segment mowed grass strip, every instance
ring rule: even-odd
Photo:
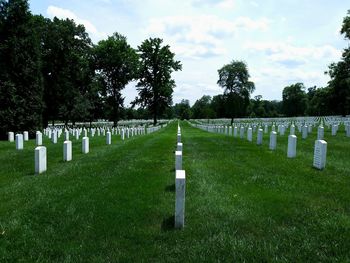
[[[269,151],[269,134],[264,135],[263,146],[256,146],[256,133],[254,133],[253,142],[219,134],[210,133],[190,127],[184,123],[183,135],[184,151],[184,166],[188,176],[187,184],[186,217],[187,231],[191,228],[200,228],[203,235],[198,237],[198,246],[205,244],[198,255],[203,260],[210,258],[215,261],[232,259],[249,262],[256,261],[300,261],[348,261],[350,257],[350,157],[350,139],[340,130],[337,136],[331,136],[329,130],[325,134],[325,139],[328,143],[327,165],[325,171],[318,171],[312,167],[314,144],[317,134],[316,128],[305,141],[298,132],[297,156],[294,160],[286,158],[288,135],[278,137],[277,141],[278,147],[277,151]]]
[[[45,140],[48,150],[48,173],[34,177],[34,142],[26,143],[24,152],[17,152],[13,143],[1,142],[0,157],[2,168],[0,172],[0,260],[6,262],[20,261],[27,262],[167,262],[241,262],[348,261],[350,244],[349,141],[341,132],[334,138],[327,131],[325,135],[328,146],[327,165],[325,171],[318,171],[312,168],[313,148],[316,131],[303,142],[298,133],[297,159],[286,159],[287,135],[278,137],[278,149],[274,152],[268,150],[268,135],[264,135],[263,145],[258,147],[255,143],[219,134],[213,134],[191,127],[185,122],[181,122],[183,147],[183,168],[187,171],[185,227],[183,231],[173,230],[174,198],[174,152],[176,140],[177,123],[173,122],[161,131],[122,142],[114,135],[111,146],[105,145],[105,137],[90,138],[90,154],[81,155],[81,141],[77,142],[73,139],[73,162],[62,163],[62,140],[56,146]]]
[[[48,172],[34,177],[34,141],[26,142],[24,151],[16,151],[14,143],[0,142],[0,159],[1,163],[0,182],[0,262],[24,261],[55,262],[103,262],[151,256],[152,236],[162,231],[163,219],[170,216],[173,209],[174,193],[165,189],[175,181],[172,170],[174,161],[173,154],[176,138],[176,125],[172,124],[169,128],[147,135],[121,141],[120,136],[112,135],[112,145],[106,145],[105,136],[90,138],[90,153],[85,155],[81,153],[81,138],[77,141],[73,137],[73,161],[63,163],[63,138],[56,144],[52,144],[46,137],[43,144],[47,146],[48,164]]]

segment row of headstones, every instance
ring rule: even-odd
[[[148,131],[143,127],[137,127],[133,128],[111,128],[113,129],[106,128],[108,129],[100,128],[93,128],[89,129],[83,128],[64,130],[65,138],[65,140],[69,140],[69,136],[70,134],[75,137],[76,140],[79,140],[81,133],[83,137],[88,137],[88,133],[92,137],[94,137],[96,133],[98,137],[99,136],[105,136],[109,132],[113,135],[120,135],[122,139],[129,138],[138,135],[142,135],[146,133]],[[45,135],[49,138],[50,138],[53,143],[57,143],[57,140],[61,135],[63,133],[63,129],[59,129],[55,128],[54,129],[48,128],[44,130]]]
[[[119,130],[121,131],[115,134],[120,134],[122,140],[138,135],[142,135],[151,133],[161,128],[159,126],[145,129],[143,128],[127,128],[125,129],[123,128]],[[16,149],[21,151],[24,147],[24,141],[29,141],[29,136],[27,131],[24,131],[23,134],[18,134],[17,133],[15,137],[13,132],[8,132],[8,141],[11,142],[16,141]],[[62,135],[62,130],[49,130],[45,129],[44,134],[48,136],[55,145],[58,139]],[[69,141],[70,134],[71,132],[75,136],[78,141],[80,134],[79,129],[70,131],[66,130],[65,129],[64,136],[65,141]],[[36,131],[36,145],[40,147],[43,143],[43,135],[40,131]],[[113,131],[102,132],[103,135],[107,135],[107,142],[111,140],[111,135],[113,135]],[[84,137],[87,137],[87,131],[83,129]],[[93,137],[95,132],[92,132],[92,137]],[[96,133],[100,136],[101,134],[100,132]]]
[[[318,138],[315,142],[313,164],[314,167],[321,170],[325,168],[326,162],[327,146],[327,142],[323,140],[324,132],[324,128],[319,126],[318,131]],[[297,151],[296,152],[297,144],[297,136],[293,134],[289,134],[288,139],[287,158],[295,158]],[[269,148],[271,150],[276,150],[277,146],[277,134],[275,131],[271,131],[270,135]],[[262,145],[263,139],[263,130],[259,127],[257,134],[257,145]],[[247,140],[252,142],[253,138],[253,130],[250,126],[247,131]],[[208,127],[204,125],[192,124],[194,126],[203,130],[208,131]],[[244,137],[244,129],[243,125],[240,129],[240,138],[243,139]],[[307,136],[304,135],[307,134],[307,127],[303,131],[303,138],[304,140]],[[291,129],[291,133],[295,133]]]
[[[42,133],[37,130],[36,137],[36,144],[40,143],[38,147],[35,148],[35,173],[38,174],[45,172],[47,169],[47,150],[45,146],[39,146],[43,144],[42,143]],[[67,130],[65,133],[65,140],[63,144],[63,161],[72,161],[72,141],[69,141],[69,133]],[[82,137],[82,153],[85,154],[89,153],[89,137]],[[16,134],[16,149],[23,149],[23,134]],[[110,146],[112,135],[110,131],[107,131],[106,136],[106,144]],[[146,132],[147,134],[160,130],[161,126],[156,126]],[[121,132],[122,139],[124,140],[124,129]]]
[[[238,126],[240,127],[235,126],[215,125],[209,125],[195,124],[199,126],[205,127],[208,132],[212,132],[221,133],[229,135],[238,136],[238,131],[240,132],[240,136],[242,136],[242,130],[252,128],[254,133],[262,126],[256,125],[251,126],[250,124],[244,125]],[[302,134],[302,138],[305,139],[307,138],[309,133],[312,133],[313,128],[312,124],[308,125],[304,125],[300,124],[296,126],[292,123],[290,126],[281,124],[277,126],[277,130],[279,135],[285,135],[286,130],[289,128],[290,130],[290,135],[295,135],[296,129]],[[331,135],[336,136],[339,129],[339,124],[334,124],[330,126],[331,128]],[[324,139],[324,128],[321,124],[318,128],[318,134],[317,139]],[[346,136],[350,138],[350,124],[345,124],[345,128]],[[265,124],[264,127],[264,134],[268,133],[269,129],[269,125]],[[276,131],[276,127],[274,124],[270,127],[272,131]]]
[[[175,228],[180,229],[184,228],[185,206],[185,198],[186,174],[182,167],[182,159],[183,145],[181,141],[181,129],[179,125],[178,124],[177,137],[177,144],[175,154],[175,214],[174,219],[175,217],[174,224]]]

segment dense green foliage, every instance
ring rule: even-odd
[[[73,140],[73,160],[68,163],[62,162],[62,137],[56,145],[45,138],[44,143],[48,150],[48,172],[39,176],[34,176],[34,141],[25,142],[24,151],[16,151],[14,143],[0,142],[0,204],[0,262],[219,262],[346,262],[350,260],[349,248],[350,223],[349,161],[348,141],[344,142],[345,136],[342,126],[336,136],[330,136],[330,130],[325,130],[325,137],[328,143],[327,166],[323,172],[312,168],[313,147],[316,136],[316,130],[305,140],[298,140],[296,160],[286,158],[287,136],[278,136],[278,148],[275,152],[268,151],[268,134],[264,135],[263,146],[220,134],[212,134],[191,127],[186,123],[181,123],[184,147],[183,166],[186,171],[186,197],[185,228],[181,231],[173,230],[174,200],[174,151],[178,124],[174,122],[165,129],[147,136],[135,137],[123,142],[119,137],[113,136],[111,145],[106,145],[104,136],[90,138],[90,154],[81,154],[81,141]]]
[[[142,43],[138,48],[138,50],[140,57],[139,80],[137,84],[137,89],[140,95],[135,99],[134,104],[139,104],[144,107],[147,107],[152,115],[155,124],[157,123],[157,119],[172,103],[172,94],[175,87],[175,82],[171,77],[171,73],[182,69],[181,62],[174,59],[175,54],[170,51],[170,47],[167,45],[162,47],[162,39],[158,38],[149,38]]]
[[[24,0],[8,1],[0,0],[0,138],[5,135],[7,131],[28,130],[31,134],[42,127],[43,95],[42,75],[40,73],[41,67],[39,42],[33,28],[33,22],[32,17],[28,9],[28,3]]]
[[[218,85],[224,89],[224,94],[226,110],[231,118],[231,124],[234,117],[242,117],[245,113],[249,103],[250,94],[254,91],[255,87],[253,82],[249,81],[250,75],[249,75],[247,66],[244,62],[240,61],[233,60],[232,62],[224,66],[218,70],[219,79],[217,82]]]
[[[109,119],[114,121],[114,125],[117,125],[117,123],[120,118],[120,114],[119,109],[123,104],[124,99],[121,94],[121,90],[125,88],[126,85],[137,77],[138,63],[138,56],[135,50],[127,43],[127,38],[117,33],[114,34],[114,35],[105,40],[99,42],[94,51],[97,71],[103,87],[103,89],[106,95],[106,103],[109,114]]]

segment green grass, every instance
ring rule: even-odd
[[[132,138],[123,142],[118,136],[112,136],[112,145],[106,145],[104,136],[90,138],[90,153],[86,155],[81,154],[81,139],[77,143],[73,137],[73,162],[62,162],[62,139],[55,145],[45,138],[44,143],[47,147],[48,161],[48,170],[44,175],[34,176],[34,141],[26,142],[24,151],[16,151],[14,143],[0,142],[0,262],[9,262],[209,262],[259,262],[350,261],[350,141],[341,129],[336,137],[331,137],[329,131],[325,131],[325,139],[328,143],[327,165],[323,172],[312,168],[313,148],[317,129],[304,141],[298,132],[297,159],[286,159],[287,135],[278,137],[278,149],[273,152],[268,149],[268,135],[264,136],[262,147],[244,140],[219,134],[208,133],[191,127],[185,122],[181,122],[184,147],[183,166],[187,173],[185,229],[181,231],[172,229],[175,199],[174,186],[174,153],[177,127],[175,122],[164,129],[149,135]]]

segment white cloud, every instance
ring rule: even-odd
[[[97,40],[99,40],[106,37],[107,35],[106,33],[98,31],[96,27],[88,20],[78,17],[75,13],[68,9],[64,9],[59,7],[53,6],[49,6],[47,9],[47,13],[51,18],[56,17],[60,19],[65,19],[67,18],[72,19],[76,22],[75,23],[84,25],[85,28],[88,33]]]
[[[194,58],[225,54],[225,49],[223,46],[223,39],[234,36],[235,33],[240,30],[267,30],[269,25],[269,20],[265,18],[254,20],[248,17],[239,17],[232,21],[222,19],[212,15],[204,15],[190,16],[180,15],[178,16],[171,16],[151,19],[145,31],[146,35],[156,36],[160,36],[167,39],[174,44],[178,50],[180,55],[187,57]]]
[[[211,6],[218,7],[224,9],[231,9],[235,7],[235,4],[236,0],[193,0],[192,3],[195,6],[206,6],[213,7]]]
[[[294,67],[297,64],[303,64],[313,60],[317,61],[322,59],[326,59],[328,61],[334,61],[338,60],[341,56],[341,51],[337,49],[330,45],[316,46],[311,46],[301,47],[295,46],[290,43],[280,42],[249,42],[244,45],[244,48],[254,51],[261,51],[265,53],[271,61],[280,63],[288,65],[290,63],[294,63]],[[291,41],[291,39],[288,40]]]

